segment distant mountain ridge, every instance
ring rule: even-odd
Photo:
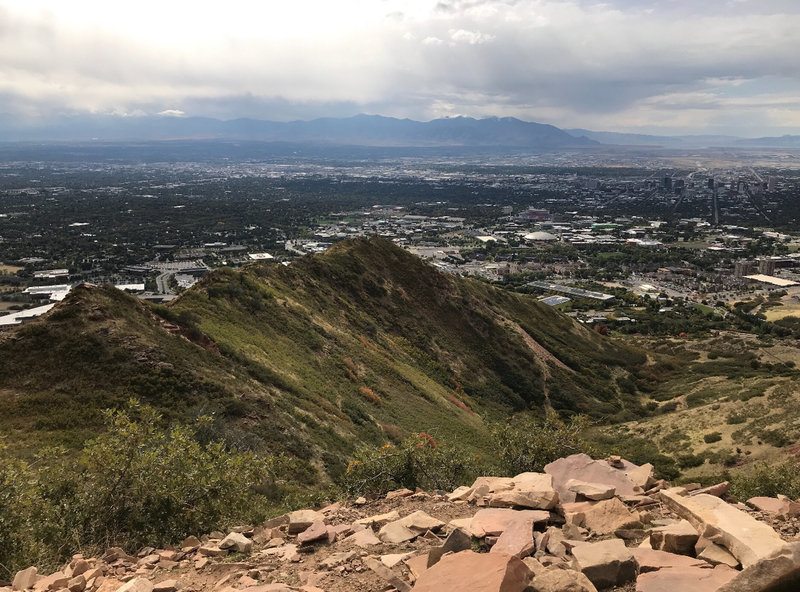
[[[564,129],[565,132],[577,138],[586,138],[604,145],[675,148],[712,148],[716,147],[737,148],[800,148],[800,136],[792,135],[786,135],[779,137],[745,138],[726,135],[689,135],[669,136],[601,131],[595,131],[577,128],[579,129]]]
[[[0,117],[0,137],[6,141],[93,141],[218,140],[288,142],[333,145],[393,146],[397,147],[466,146],[509,147],[544,149],[595,146],[597,142],[584,138],[577,138],[551,125],[497,117],[478,119],[463,117],[436,119],[426,122],[364,114],[346,118],[322,118],[309,121],[279,122],[255,119],[237,119],[225,121],[211,118],[158,116],[126,117],[104,116],[78,116],[43,122],[36,125],[24,124],[12,117]]]

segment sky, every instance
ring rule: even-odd
[[[659,134],[729,134],[752,137],[800,133],[800,0],[373,0],[157,0],[0,0],[0,116],[32,121],[77,114],[200,116],[228,119],[250,117],[282,121],[323,117],[345,117],[365,113],[422,120],[461,115],[476,117],[507,116],[569,128]]]

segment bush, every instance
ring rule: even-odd
[[[492,434],[498,455],[509,474],[513,475],[528,471],[541,472],[546,464],[563,457],[580,452],[592,455],[595,451],[586,434],[590,425],[587,416],[575,416],[566,421],[561,420],[555,411],[548,410],[544,418],[535,418],[530,416],[518,417],[511,421],[493,426]]]
[[[228,449],[220,440],[202,444],[197,440],[198,430],[208,426],[210,419],[202,418],[193,426],[175,426],[165,431],[159,427],[161,418],[153,409],[133,402],[127,410],[106,412],[108,431],[89,443],[77,456],[55,449],[45,449],[39,454],[35,469],[10,457],[0,448],[0,572],[0,579],[6,578],[16,570],[34,563],[53,565],[80,550],[92,551],[114,546],[136,549],[145,546],[160,546],[178,541],[189,534],[202,534],[236,521],[264,518],[269,502],[263,493],[281,484],[280,476],[292,470],[289,461],[281,457],[261,457]]]
[[[398,445],[386,444],[378,448],[364,446],[349,463],[347,470],[340,484],[346,495],[379,494],[403,487],[411,489],[418,487],[427,490],[443,489],[450,490],[459,485],[472,482],[479,472],[480,460],[458,447],[437,443],[433,437],[424,432],[407,438]]]
[[[746,500],[752,497],[761,496],[774,497],[781,493],[792,499],[800,498],[800,467],[795,460],[788,460],[779,464],[770,465],[763,462],[755,463],[748,469],[743,469],[732,476],[731,481],[731,493],[741,500]]]
[[[720,441],[722,438],[722,434],[718,432],[714,432],[703,435],[703,439],[705,443],[712,443]]]

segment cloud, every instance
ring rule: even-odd
[[[174,117],[182,117],[186,114],[184,111],[177,109],[168,109],[156,113],[161,116]]]
[[[791,97],[800,95],[800,3],[790,0],[732,3],[721,12],[714,3],[649,0],[406,0],[270,3],[231,0],[214,8],[178,0],[167,3],[143,0],[135,5],[78,0],[65,3],[0,1],[0,113],[30,117],[75,112],[184,114],[227,118],[242,117],[289,119],[368,112],[422,119],[453,113],[476,116],[509,115],[563,126],[636,130],[661,129],[674,120],[676,129],[749,129],[748,122],[788,131],[800,118],[800,106]]]
[[[494,35],[485,34],[478,31],[471,31],[463,29],[450,30],[450,39],[458,43],[466,43],[472,45],[488,43],[495,39]]]

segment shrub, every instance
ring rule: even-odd
[[[731,493],[739,499],[744,500],[758,496],[776,497],[779,493],[794,499],[800,498],[800,467],[795,460],[787,460],[782,463],[771,465],[763,462],[755,463],[749,468],[735,473],[731,479]]]
[[[359,388],[360,394],[367,400],[372,403],[377,405],[381,405],[382,401],[379,395],[377,395],[372,389],[363,386]]]
[[[575,416],[566,421],[560,419],[555,411],[549,409],[543,418],[537,418],[530,416],[518,417],[511,421],[492,426],[492,434],[498,455],[508,471],[512,475],[528,471],[541,472],[546,464],[563,457],[580,452],[591,454],[595,451],[587,436],[587,431],[590,426],[587,416]]]
[[[202,444],[198,440],[198,430],[208,426],[210,418],[202,418],[194,425],[160,429],[161,417],[151,408],[133,403],[124,411],[110,411],[106,413],[108,431],[87,444],[79,454],[68,456],[63,450],[46,449],[41,452],[34,468],[7,455],[4,449],[0,449],[0,552],[0,579],[5,579],[17,569],[36,563],[52,566],[79,550],[90,551],[113,546],[135,549],[144,546],[160,546],[178,541],[189,534],[201,534],[235,521],[262,519],[269,509],[268,493],[282,487],[283,477],[293,472],[293,465],[283,457],[262,457],[229,449],[220,440]]]
[[[358,451],[349,464],[345,475],[340,484],[343,490],[348,496],[359,495],[368,493],[377,494],[404,487],[411,489],[418,487],[428,490],[441,489],[451,489],[462,484],[472,482],[479,472],[480,460],[458,447],[436,442],[431,435],[424,433],[410,436],[397,445],[387,443],[380,447],[365,447]]]
[[[712,443],[720,441],[722,438],[722,434],[718,432],[714,432],[703,435],[703,439],[705,443]]]
[[[747,421],[747,417],[742,413],[733,412],[728,415],[726,419],[726,423],[730,425],[736,425],[744,423]]]

